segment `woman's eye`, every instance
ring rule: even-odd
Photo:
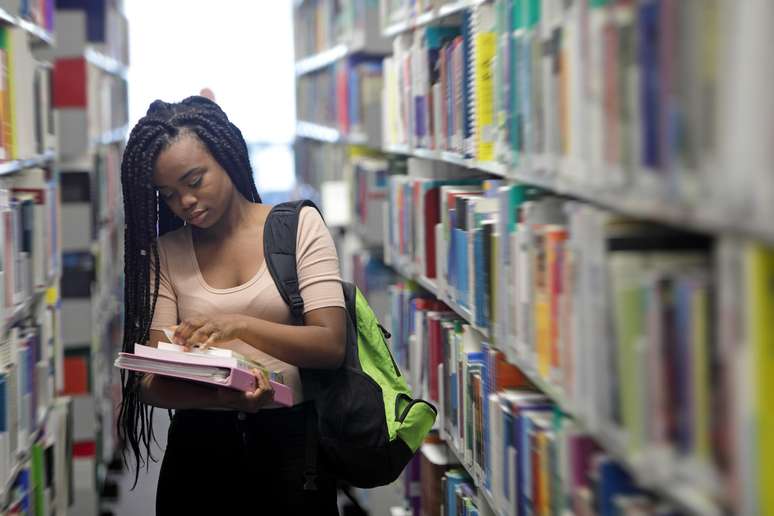
[[[189,184],[189,186],[194,188],[199,186],[200,185],[202,181],[202,177],[200,175],[198,178]]]

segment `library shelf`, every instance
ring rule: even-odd
[[[344,57],[357,51],[345,44],[340,44],[331,48],[305,58],[296,61],[295,66],[296,77],[317,71],[333,64]]]
[[[106,73],[116,76],[123,79],[127,79],[127,74],[128,66],[112,57],[108,56],[92,47],[87,47],[84,52],[84,57],[86,61],[100,69]]]
[[[123,141],[126,137],[128,130],[128,125],[124,125],[124,126],[113,129],[114,130],[107,131],[98,137],[93,141],[93,146],[104,145],[108,145],[119,142]]]
[[[670,501],[688,513],[712,516],[723,514],[712,495],[687,482],[669,478],[654,479],[649,471],[654,464],[650,462],[638,460],[625,450],[625,445],[612,429],[595,429],[575,410],[570,402],[557,386],[542,377],[526,359],[518,358],[509,360],[523,372],[533,385],[555,403],[560,410],[575,421],[580,429],[589,435],[609,454],[626,468],[639,484]],[[401,275],[416,282],[446,304],[453,311],[475,329],[485,336],[490,335],[489,329],[473,326],[470,311],[449,299],[443,293],[436,282],[422,276],[416,275],[405,257],[397,257],[396,261],[388,265]],[[487,496],[485,489],[480,485],[471,465],[465,463],[463,454],[454,448],[453,442],[448,435],[444,434],[445,443],[476,482],[476,486]]]
[[[483,3],[488,0],[458,0],[440,6],[419,14],[410,16],[404,19],[392,22],[382,29],[382,35],[385,37],[392,37],[441,20],[444,18],[457,14],[467,9],[474,7]]]
[[[54,37],[52,33],[40,26],[19,16],[15,16],[8,11],[7,9],[0,7],[0,24],[8,25],[20,28],[35,38],[38,42],[52,47],[55,43]]]
[[[350,134],[345,134],[335,128],[311,122],[298,120],[296,123],[296,136],[327,143],[342,143],[350,145],[366,145],[368,142],[368,136],[364,133],[358,132],[354,132]]]
[[[5,307],[9,312],[4,320],[0,320],[0,332],[5,333],[12,327],[28,316],[32,307],[33,307],[42,300],[45,300],[48,292],[50,288],[55,287],[57,280],[56,278],[51,278],[46,287],[40,287],[36,288],[32,295],[28,298],[12,307]]]
[[[716,203],[706,203],[700,206],[676,199],[670,201],[661,192],[655,195],[646,188],[627,184],[604,186],[589,185],[560,174],[555,170],[529,164],[514,167],[500,162],[482,162],[466,158],[457,153],[416,148],[412,149],[403,145],[384,145],[381,152],[411,156],[449,163],[509,180],[536,186],[560,195],[571,197],[631,217],[712,235],[736,235],[774,245],[774,226],[739,217],[731,217]],[[547,158],[541,164],[556,162]],[[643,170],[636,173],[642,175],[648,172]]]
[[[55,46],[55,39],[53,34],[44,28],[32,22],[18,17],[17,25],[28,33],[39,42],[46,45],[51,46]]]
[[[55,160],[56,156],[55,152],[52,149],[42,154],[30,158],[13,160],[0,163],[0,177],[17,173],[30,168],[45,166]]]

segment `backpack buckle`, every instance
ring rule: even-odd
[[[289,306],[291,313],[294,317],[300,318],[303,314],[304,302],[302,297],[298,294],[291,294],[290,297],[290,301]]]

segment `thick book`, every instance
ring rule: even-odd
[[[202,353],[160,349],[135,344],[135,353],[120,353],[114,364],[117,368],[190,380],[250,392],[256,388],[256,379],[243,360],[235,357],[219,356]],[[293,406],[293,397],[291,387],[270,378],[269,383],[274,391],[274,402],[286,406]]]

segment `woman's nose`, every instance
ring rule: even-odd
[[[182,207],[187,210],[196,205],[197,199],[191,194],[186,194],[182,196],[181,201]]]

